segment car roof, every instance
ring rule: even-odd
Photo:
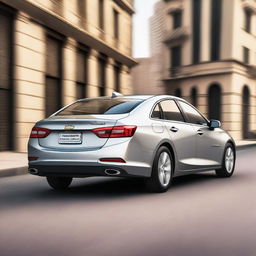
[[[145,100],[154,98],[158,100],[159,99],[170,98],[182,100],[184,99],[171,95],[160,94],[158,95],[126,95],[115,97],[118,98],[138,99]]]
[[[158,95],[122,95],[114,97],[109,96],[105,96],[92,98],[86,98],[78,100],[79,101],[81,101],[93,99],[127,99],[142,100],[146,100],[156,98],[154,99],[158,100],[166,98],[170,98],[182,100],[184,99],[171,95],[168,95],[160,94]]]

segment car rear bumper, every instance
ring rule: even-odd
[[[28,148],[28,157],[38,157],[38,159],[29,162],[29,169],[33,168],[39,170],[33,174],[42,176],[57,175],[77,177],[96,176],[106,176],[105,169],[116,169],[121,173],[115,176],[124,176],[151,177],[151,162],[147,159],[151,159],[151,155],[147,153],[147,158],[139,157],[142,150],[136,144],[131,148],[130,140],[124,139],[122,143],[111,145],[110,141],[105,147],[97,150],[72,150],[60,149],[56,150],[40,147],[35,140],[30,141]],[[100,158],[120,158],[126,161],[125,163],[113,162],[102,162]]]
[[[144,167],[128,166],[119,166],[111,164],[105,165],[64,165],[61,163],[57,165],[53,165],[29,164],[28,170],[30,174],[41,176],[52,176],[75,177],[89,177],[94,176],[129,177],[149,177],[150,175],[149,169]]]

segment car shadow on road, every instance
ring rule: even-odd
[[[155,196],[156,194],[148,192],[145,188],[144,183],[142,179],[109,178],[98,178],[78,179],[74,181],[70,188],[64,191],[55,191],[49,187],[45,180],[40,180],[38,186],[38,180],[36,183],[33,177],[27,187],[18,188],[14,189],[10,188],[6,191],[3,191],[0,201],[1,206],[12,207],[17,207],[21,205],[34,204],[55,203],[53,204],[81,201],[85,202],[96,201],[98,202],[103,201],[105,202],[109,200],[120,199],[125,200],[134,197],[138,198]],[[184,189],[188,191],[196,186],[200,187],[203,184],[211,184],[221,181],[212,173],[204,173],[200,174],[196,174],[174,178],[170,190],[164,195],[167,196],[172,195],[176,196],[180,191],[184,192]]]
[[[51,189],[44,190],[45,195],[50,194],[53,196],[63,198],[81,198],[89,200],[100,199],[98,200],[104,199],[104,200],[116,198],[123,198],[127,197],[136,196],[136,197],[150,195],[155,194],[149,192],[146,187],[144,181],[141,179],[110,178],[105,178],[95,179],[89,180],[82,180],[78,182],[74,182],[68,190],[62,191],[55,191]],[[187,187],[187,189],[192,186],[201,184],[206,182],[210,182],[217,179],[215,175],[211,173],[205,174],[196,174],[179,177],[174,178],[170,190],[166,193],[171,193],[182,188]]]

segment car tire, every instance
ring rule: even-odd
[[[148,190],[152,192],[161,193],[166,192],[169,188],[172,180],[172,176],[174,165],[174,163],[172,155],[170,151],[167,147],[163,146],[161,146],[157,151],[154,158],[152,169],[151,177],[146,180],[146,186]]]
[[[234,172],[235,166],[236,154],[235,147],[230,143],[228,143],[225,148],[223,156],[222,165],[223,166],[219,169],[215,170],[217,176],[220,177],[231,177]]]
[[[58,190],[64,190],[68,188],[72,181],[72,178],[70,177],[56,177],[48,176],[50,177],[46,177],[48,183],[53,189]]]

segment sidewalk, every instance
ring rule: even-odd
[[[0,152],[0,178],[3,177],[14,176],[18,175],[27,174],[27,167],[28,165],[27,154],[25,153],[5,152]],[[249,147],[256,146],[256,140],[245,140],[241,141],[236,141],[237,150],[241,150]]]
[[[5,152],[0,152],[0,178],[3,177],[19,175],[28,173],[27,172],[27,164],[28,166],[27,154],[25,153]]]

